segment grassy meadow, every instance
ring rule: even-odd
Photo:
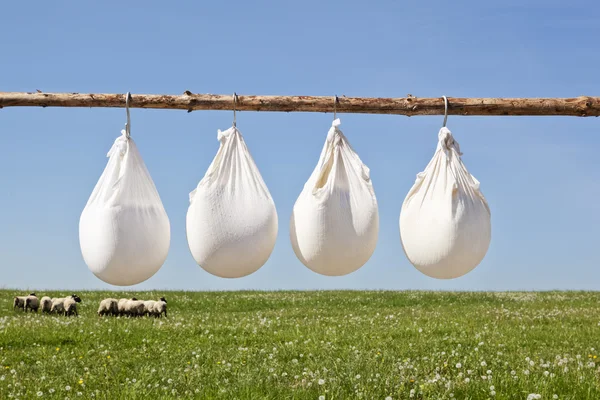
[[[52,316],[12,311],[12,296],[28,293],[0,290],[0,399],[214,399],[579,399],[600,399],[600,293],[585,292],[499,293],[335,291],[309,292],[80,292],[79,317]],[[99,317],[95,314],[102,297],[133,297],[155,300],[163,294],[168,300],[168,318],[141,318]],[[38,292],[38,296],[64,297],[72,292]]]

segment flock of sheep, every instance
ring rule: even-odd
[[[151,300],[147,301],[139,300],[135,298],[127,299],[124,298],[120,299],[108,298],[101,301],[97,312],[99,316],[109,315],[118,316],[138,317],[145,316],[161,317],[162,315],[167,316],[167,300],[162,296],[158,301]],[[37,313],[40,308],[43,313],[65,315],[63,316],[79,315],[77,311],[77,303],[81,303],[81,298],[75,294],[64,298],[52,298],[45,296],[39,300],[35,293],[31,293],[27,296],[18,296],[14,297],[13,310],[20,309],[26,312],[29,311]]]
[[[54,313],[67,316],[74,315],[78,316],[77,307],[77,303],[81,303],[81,298],[75,294],[64,298],[51,298],[47,296],[42,297],[40,301],[35,293],[31,293],[27,296],[14,296],[13,309],[20,309],[27,311],[37,312],[40,307],[43,313]]]
[[[150,316],[159,317],[163,314],[167,317],[167,303],[166,298],[162,297],[157,301],[150,300],[148,301],[139,300],[135,298],[127,299],[123,298],[118,300],[113,298],[108,298],[101,301],[98,311],[98,316],[106,315],[135,317],[142,316]]]

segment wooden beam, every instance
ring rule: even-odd
[[[576,98],[458,98],[448,97],[449,106],[448,115],[483,116],[600,116],[600,97],[581,96]],[[336,109],[338,113],[393,114],[410,116],[421,115],[444,115],[444,100],[440,98],[419,98],[410,95],[404,98],[385,98],[337,97]],[[125,107],[125,94],[101,94],[0,92],[0,108],[7,107],[35,106],[44,107]],[[180,95],[132,94],[130,108],[196,110],[234,110],[233,95],[194,94],[187,91]],[[238,95],[236,109],[240,111],[314,112],[334,112],[335,96],[270,96]]]

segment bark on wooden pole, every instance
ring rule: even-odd
[[[574,98],[458,98],[448,97],[449,106],[448,115],[483,116],[600,116],[600,97],[581,96]],[[384,98],[338,97],[336,113],[394,114],[410,116],[421,115],[444,115],[444,102],[442,98],[418,98],[410,95],[403,98]],[[0,92],[0,108],[23,106],[58,107],[125,107],[126,94],[101,94]],[[196,110],[233,110],[233,95],[194,94],[187,91],[179,95],[132,94],[130,108]],[[236,107],[237,111],[308,112],[333,112],[335,96],[270,96],[238,95]]]

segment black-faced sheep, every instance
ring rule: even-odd
[[[30,310],[37,313],[39,308],[40,302],[36,295],[34,294],[30,294],[30,295],[26,297],[25,304],[25,311]]]
[[[111,315],[115,316],[119,314],[118,305],[118,300],[113,298],[108,298],[101,301],[97,312],[99,316],[107,315]]]
[[[160,300],[155,303],[153,309],[153,315],[156,317],[160,317],[164,312],[164,316],[167,317],[167,302],[165,298],[161,296]]]
[[[128,299],[122,298],[118,300],[118,313],[123,316],[128,315],[128,313],[126,309],[126,303],[129,301],[133,300],[134,301],[138,299],[134,298]]]
[[[35,293],[30,293],[30,295],[28,296],[18,296],[14,297],[13,305],[13,309],[14,311],[17,307],[18,308],[22,310],[26,310],[25,305],[26,307],[26,301],[28,297],[32,296],[36,296]]]
[[[156,302],[157,301],[151,300],[147,301],[144,301],[144,316],[152,315],[153,313],[153,309]]]
[[[76,308],[76,303],[81,302],[81,299],[75,294],[65,298],[53,298],[52,300],[51,313],[55,313],[65,315],[65,316],[73,314],[78,315]]]
[[[125,304],[125,313],[131,317],[142,316],[144,315],[144,302],[140,300],[135,300],[134,299],[127,301]]]
[[[74,294],[69,297],[65,299],[64,304],[65,315],[67,316],[74,315],[78,316],[77,307],[77,303],[81,303],[81,298],[79,297],[75,294]]]
[[[42,313],[50,313],[52,304],[52,300],[50,297],[46,296],[45,296],[41,298],[40,302],[40,306]]]

